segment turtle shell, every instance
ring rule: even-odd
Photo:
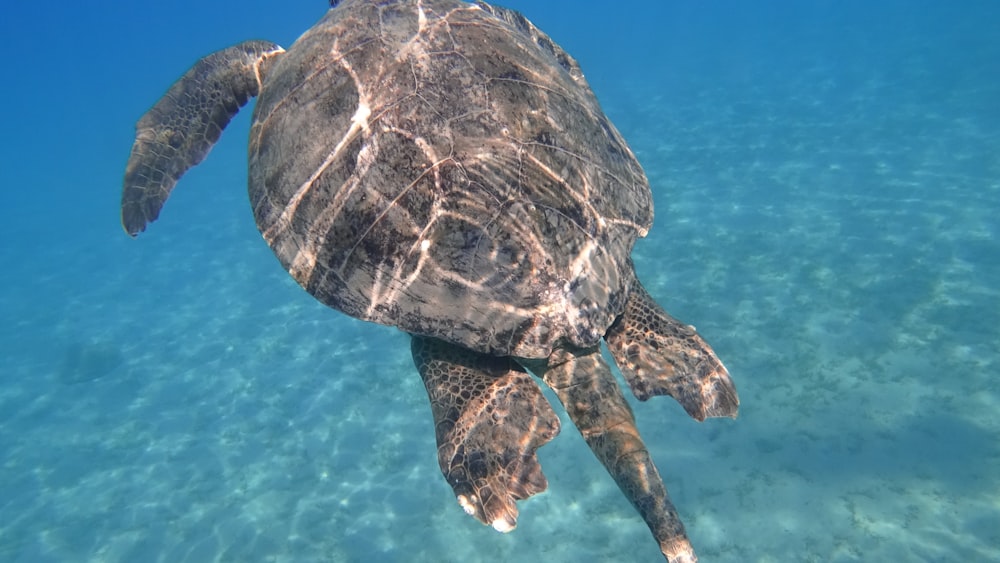
[[[488,354],[540,358],[563,346],[594,346],[622,311],[633,274],[629,255],[637,237],[644,236],[652,221],[651,193],[646,177],[629,147],[601,110],[576,61],[516,11],[457,0],[394,1],[343,0],[266,69],[253,118],[249,153],[249,193],[258,227],[276,255],[300,285],[320,301],[351,316],[442,339]]]

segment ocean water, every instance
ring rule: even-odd
[[[640,277],[669,312],[698,327],[730,369],[742,399],[740,418],[694,423],[669,397],[633,404],[638,423],[703,562],[1000,561],[1000,3],[989,1],[644,1],[512,0],[507,5],[522,11],[578,59],[601,102],[643,163],[653,186],[657,222],[633,253]],[[431,415],[404,333],[350,319],[323,307],[295,285],[259,238],[245,197],[248,110],[239,116],[205,162],[184,177],[158,222],[136,241],[123,234],[117,217],[122,175],[138,117],[199,57],[247,38],[267,38],[287,46],[325,12],[325,2],[57,2],[6,5],[0,26],[6,47],[0,166],[0,558],[2,562],[503,561],[631,562],[663,560],[646,528],[563,414],[563,433],[539,452],[550,490],[521,503],[518,530],[503,536],[465,516],[437,468]]]

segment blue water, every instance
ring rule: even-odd
[[[1000,2],[986,1],[592,2],[510,1],[578,58],[592,86],[647,170],[655,192],[656,226],[635,250],[636,265],[649,290],[672,314],[697,325],[729,367],[742,397],[740,418],[695,423],[669,398],[634,404],[638,421],[702,561],[1000,561],[1000,15]],[[5,44],[0,169],[0,562],[131,561],[658,561],[660,556],[644,525],[564,417],[564,432],[539,452],[550,490],[522,503],[518,530],[502,536],[464,515],[437,468],[431,415],[403,333],[349,319],[322,307],[294,284],[258,237],[245,196],[248,111],[233,123],[205,163],[185,176],[158,222],[138,240],[129,240],[118,225],[119,190],[136,120],[193,60],[249,37],[290,44],[324,12],[325,2],[179,2],[20,2],[5,7],[0,29]]]

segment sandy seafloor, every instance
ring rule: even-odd
[[[640,277],[671,313],[698,326],[731,370],[743,400],[739,419],[695,423],[668,397],[634,405],[640,426],[703,562],[999,561],[1000,543],[1000,4],[993,2],[672,2],[601,3],[523,0],[508,5],[521,9],[579,59],[598,96],[645,166],[655,192],[656,224],[634,253]],[[284,273],[256,232],[245,196],[248,110],[234,123],[206,162],[184,178],[160,219],[136,242],[123,235],[116,216],[121,177],[137,117],[199,56],[246,38],[264,37],[288,44],[322,14],[324,3],[186,2],[33,3],[7,9],[0,27],[6,42],[0,187],[0,562],[66,562],[658,561],[658,550],[643,524],[563,415],[563,433],[538,453],[551,488],[522,504],[518,530],[503,536],[465,516],[437,468],[430,410],[403,333],[349,319],[317,304]]]

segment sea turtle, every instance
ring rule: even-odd
[[[267,41],[247,41],[198,60],[139,121],[124,180],[121,222],[133,237],[155,219],[181,174],[202,160],[240,107],[256,95],[249,146],[249,195],[259,232],[294,279],[320,302],[357,318],[398,327],[412,336],[412,355],[429,395],[435,424],[440,467],[466,513],[504,533],[516,527],[516,503],[547,488],[535,451],[560,431],[559,421],[529,371],[552,388],[588,444],[647,523],[668,561],[696,560],[682,524],[635,425],[633,414],[600,350],[603,338],[633,393],[641,400],[664,394],[673,396],[694,419],[737,415],[738,398],[726,368],[693,328],[674,319],[656,304],[637,279],[630,256],[635,239],[645,235],[652,222],[651,188],[632,151],[604,114],[575,60],[519,13],[481,2],[458,0],[342,0],[287,50]]]

